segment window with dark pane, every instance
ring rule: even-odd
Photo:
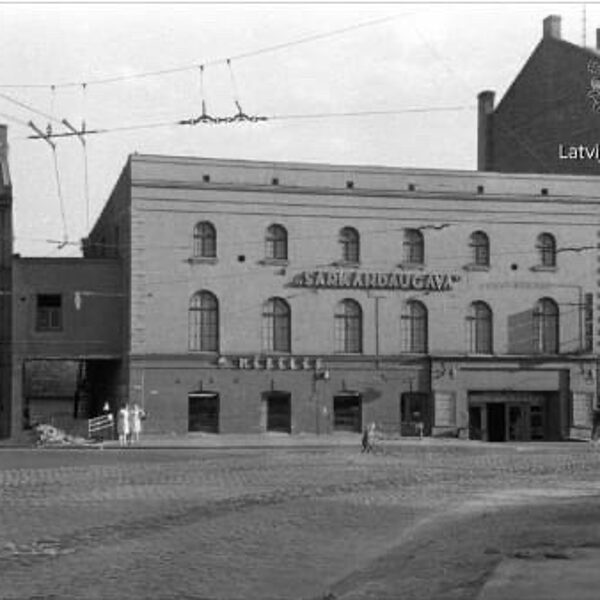
[[[219,314],[218,299],[210,292],[206,291],[202,291],[195,294],[191,300],[189,310],[189,349],[195,351],[216,352],[219,348]]]
[[[338,304],[335,313],[335,351],[339,353],[362,353],[362,310],[358,302],[347,298]]]
[[[194,257],[203,258],[216,258],[216,229],[209,221],[204,221],[199,223],[195,226],[194,233]]]
[[[424,238],[422,232],[417,229],[407,229],[404,233],[404,262],[412,264],[417,264],[419,265],[424,263]]]
[[[62,296],[59,294],[38,294],[36,301],[36,331],[58,331],[62,329]]]
[[[360,239],[358,231],[351,227],[344,227],[340,232],[339,240],[340,242],[342,253],[342,259],[344,262],[355,263],[360,263]]]
[[[266,259],[283,260],[287,260],[288,256],[288,237],[286,229],[282,225],[274,224],[268,227],[266,235]]]
[[[263,349],[267,352],[291,352],[291,310],[288,303],[281,298],[270,298],[263,306]]]

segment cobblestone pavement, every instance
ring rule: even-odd
[[[355,448],[181,449],[38,449],[0,449],[0,598],[4,600],[29,599],[164,598],[220,600],[321,599],[329,593],[353,599],[363,582],[353,582],[355,576],[436,527],[449,527],[465,516],[554,499],[600,496],[600,453],[588,444],[483,445],[458,443],[384,446],[381,453],[364,455]],[[435,576],[435,561],[423,561],[419,577],[426,579]]]

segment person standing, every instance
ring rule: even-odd
[[[131,426],[133,441],[135,442],[139,442],[141,432],[142,424],[141,424],[143,416],[143,408],[139,407],[137,403],[134,403],[131,413],[132,427]]]
[[[120,409],[118,413],[118,428],[119,440],[120,446],[125,446],[129,443],[130,429],[130,413],[128,405],[122,404]]]

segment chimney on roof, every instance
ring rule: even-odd
[[[599,50],[600,50],[600,29],[596,29],[596,49]]]
[[[552,38],[560,40],[561,38],[561,17],[557,15],[548,15],[543,21],[543,38]]]
[[[487,90],[481,92],[478,96],[478,120],[477,169],[480,171],[488,171],[493,169],[492,164],[492,123],[494,108],[495,92]]]

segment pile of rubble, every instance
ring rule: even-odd
[[[35,427],[36,441],[36,445],[41,446],[63,446],[84,445],[88,445],[89,441],[84,438],[70,435],[60,429],[48,424],[39,424]]]

